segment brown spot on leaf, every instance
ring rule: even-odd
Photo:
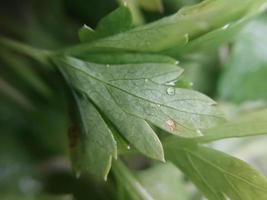
[[[176,122],[174,120],[170,119],[169,118],[166,122],[166,124],[168,127],[170,131],[174,131],[176,128]]]
[[[71,125],[73,126],[70,126],[68,131],[69,145],[70,148],[75,148],[77,146],[78,138],[78,129],[76,125]]]

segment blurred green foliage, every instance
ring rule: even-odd
[[[122,167],[125,173],[117,179],[122,183],[116,183],[117,174],[112,174],[106,183],[100,181],[89,175],[83,174],[78,180],[71,172],[67,135],[73,116],[73,102],[70,89],[58,71],[44,63],[37,62],[0,46],[0,199],[9,200],[23,199],[28,200],[38,199],[42,200],[59,199],[66,200],[74,198],[81,199],[131,199],[131,192],[138,192],[132,195],[138,197],[140,188],[135,185],[137,182],[150,193],[153,199],[179,199],[200,200],[202,196],[179,170],[171,164],[164,165],[146,158],[138,159],[139,163],[148,163],[153,167],[132,170],[133,166],[129,165],[129,169]],[[223,110],[232,110],[227,114],[233,118],[243,115],[244,111],[265,107],[267,87],[265,80],[267,76],[267,55],[266,14],[264,13],[245,25],[250,16],[239,21],[234,21],[221,27],[212,27],[212,31],[200,37],[195,33],[191,39],[184,38],[178,47],[165,49],[159,52],[165,55],[158,55],[147,51],[145,55],[140,53],[104,54],[93,53],[82,57],[92,61],[113,64],[136,63],[153,61],[165,63],[174,62],[173,58],[165,56],[170,55],[179,61],[185,72],[182,77],[177,83],[177,87],[193,88],[206,94],[222,103]],[[60,49],[77,43],[79,39],[76,31],[85,24],[99,34],[94,40],[125,31],[133,27],[142,25],[177,12],[181,7],[195,3],[200,1],[170,0],[119,1],[113,0],[100,0],[96,1],[76,0],[41,1],[29,0],[22,1],[16,0],[0,2],[0,33],[40,48],[51,49]],[[250,140],[234,141],[233,145],[237,148],[228,148],[227,143],[219,143],[220,148],[246,159],[267,175],[267,158],[262,152],[266,150],[265,145],[260,139],[253,139],[252,145],[247,145]],[[101,21],[104,26],[97,25],[101,19],[126,1],[133,16],[133,25],[126,17],[122,28],[117,32],[109,33],[105,30],[105,20]],[[88,32],[81,30],[80,35],[81,40],[83,33],[88,40]],[[130,190],[120,185],[126,183],[130,185]],[[229,10],[240,8],[229,6]],[[263,102],[258,105],[252,102],[257,101]],[[252,103],[246,106],[241,106],[248,102]],[[129,48],[129,44],[125,42],[125,47]],[[155,43],[157,51],[158,43]]]

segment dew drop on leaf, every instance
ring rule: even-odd
[[[175,93],[175,89],[172,87],[168,87],[167,90],[167,94],[170,95],[174,95]]]
[[[107,63],[106,67],[110,67],[109,63],[108,65]]]

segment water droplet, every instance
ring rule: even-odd
[[[179,60],[176,60],[175,64],[177,65],[181,62]]]
[[[106,67],[110,67],[110,65],[108,64],[106,64]]]
[[[193,87],[191,86],[194,86],[194,84],[195,83],[191,82],[190,81],[189,86]]]
[[[175,122],[171,119],[168,119],[166,122],[167,126],[169,127],[170,131],[174,131],[176,126]]]
[[[131,149],[130,145],[127,145],[127,149],[130,150]]]
[[[145,82],[148,82],[148,79],[145,79]]]
[[[159,104],[157,104],[157,107],[161,107],[161,105]]]
[[[185,43],[188,43],[189,41],[189,34],[188,33],[184,35],[185,39]]]
[[[171,87],[167,88],[167,94],[170,95],[174,95],[175,93],[175,88]]]
[[[223,26],[222,29],[224,29],[224,30],[228,28],[230,25],[231,24],[227,24]]]
[[[76,171],[75,175],[77,179],[79,179],[81,175],[81,171]]]
[[[201,130],[199,129],[196,130],[196,131],[199,136],[204,136]]]

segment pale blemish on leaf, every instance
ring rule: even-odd
[[[174,120],[170,119],[169,118],[166,122],[166,124],[171,132],[175,130],[176,128],[176,122]]]

